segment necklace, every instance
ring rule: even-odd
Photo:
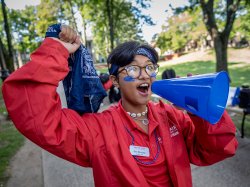
[[[147,126],[149,124],[149,120],[147,118],[143,119],[133,118],[134,119],[142,122],[143,125]]]
[[[146,116],[147,112],[148,114],[148,109],[147,106],[145,111],[141,113],[136,113],[138,114],[135,113],[127,112],[128,114],[129,115],[135,120],[141,121],[143,125],[147,126],[149,124],[149,120],[147,118],[141,119],[137,118],[143,116]]]
[[[138,114],[135,113],[127,112],[128,114],[129,115],[133,118],[144,116],[148,113],[148,109],[147,106],[145,111],[141,113],[136,113]]]

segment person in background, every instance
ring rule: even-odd
[[[162,79],[167,79],[176,78],[176,74],[174,69],[170,68],[171,69],[165,69],[162,74]]]
[[[104,88],[108,93],[109,102],[112,103],[118,102],[119,101],[121,97],[119,89],[113,85],[112,81],[109,78],[109,74],[105,73],[101,73],[100,76],[99,76]]]
[[[79,35],[68,26],[63,26],[60,35],[60,39],[54,38],[46,38],[41,45],[31,56],[31,61],[10,75],[4,82],[2,90],[7,109],[17,129],[28,138],[44,149],[59,157],[84,167],[92,167],[96,187],[102,187],[136,186],[147,187],[152,186],[165,187],[169,186],[192,187],[192,181],[190,163],[200,166],[207,166],[223,160],[234,155],[238,145],[235,135],[236,129],[226,110],[218,123],[213,125],[197,116],[185,114],[171,105],[166,104],[162,102],[154,103],[150,101],[152,83],[156,78],[158,70],[158,54],[151,46],[133,41],[126,42],[116,47],[109,55],[108,62],[110,77],[114,86],[120,89],[121,97],[119,103],[100,113],[86,113],[81,116],[76,112],[70,109],[62,109],[59,96],[56,92],[57,83],[66,76],[69,70],[67,59],[70,53],[74,53],[80,45]]]

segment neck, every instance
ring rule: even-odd
[[[148,129],[149,121],[147,115],[148,110],[147,105],[139,105],[133,106],[135,105],[124,104],[124,102],[121,103],[124,109],[128,114],[131,118],[132,119],[133,119],[135,123],[141,127],[146,133],[148,133]]]
[[[127,103],[123,102],[122,101],[122,105],[125,111],[133,113],[140,113],[145,111],[147,107],[147,105],[143,104],[145,105],[140,105],[136,104],[138,105],[133,105],[126,102]]]

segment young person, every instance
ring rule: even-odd
[[[112,82],[121,91],[121,99],[118,104],[101,113],[92,113],[80,115],[75,111],[68,109],[62,109],[59,97],[56,91],[58,84],[67,74],[69,53],[76,51],[80,44],[79,36],[70,28],[64,25],[60,34],[60,40],[55,38],[46,38],[41,45],[31,56],[31,61],[10,75],[3,85],[3,96],[10,116],[18,130],[28,138],[44,149],[64,159],[85,167],[92,167],[96,186],[115,186],[138,186],[142,187],[155,186],[192,186],[190,163],[202,166],[210,165],[234,155],[237,147],[236,132],[234,125],[226,111],[216,125],[211,125],[206,121],[196,116],[186,114],[172,106],[162,102],[156,103],[150,102],[151,90],[151,84],[155,79],[158,69],[158,57],[156,52],[152,47],[131,41],[120,45],[112,51],[108,58],[108,64]]]

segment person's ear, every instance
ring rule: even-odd
[[[110,75],[110,80],[111,80],[113,85],[118,88],[119,88],[119,84],[118,77],[114,76],[115,75]]]

